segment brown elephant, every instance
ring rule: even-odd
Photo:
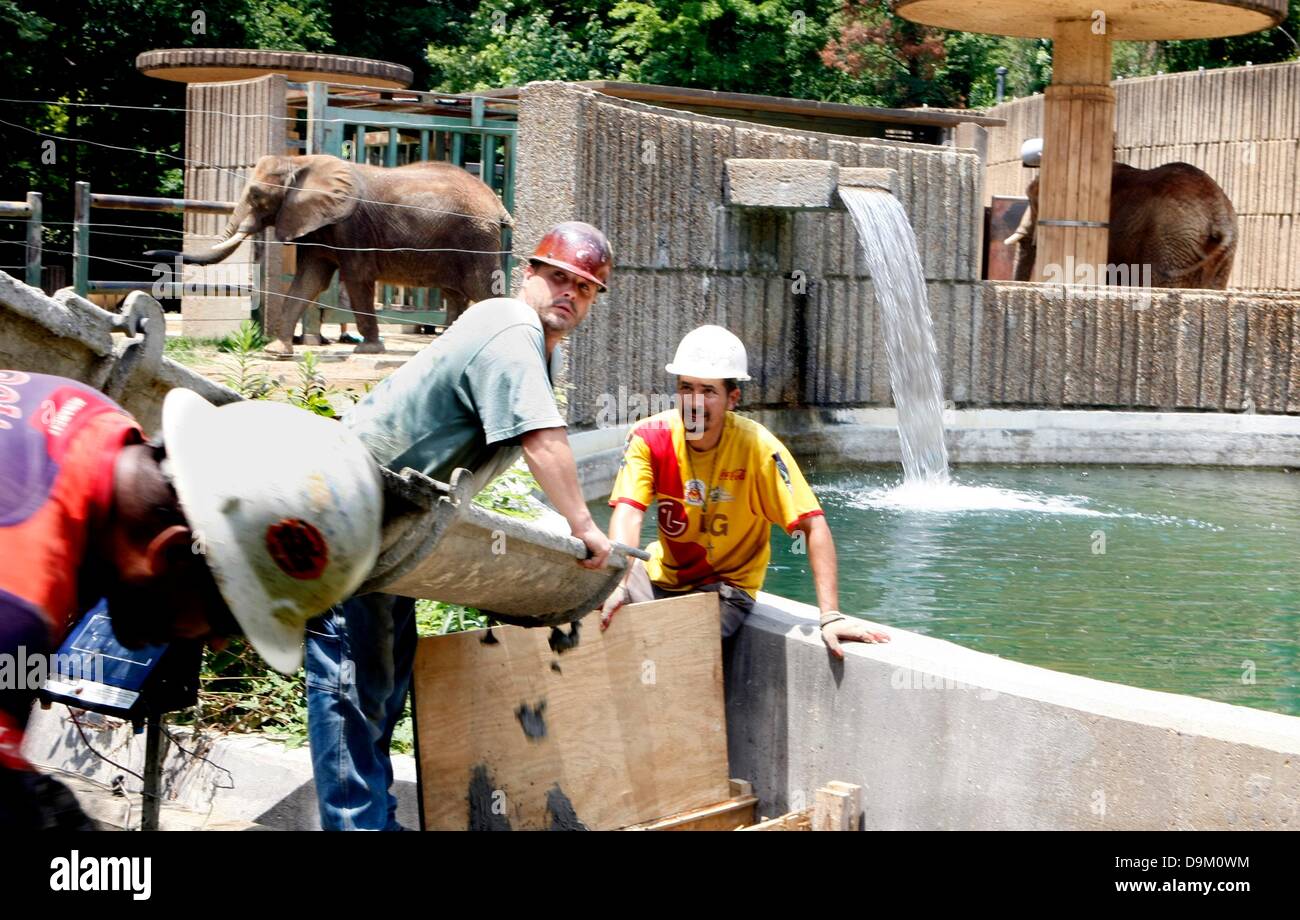
[[[1219,185],[1207,173],[1187,163],[1176,162],[1145,170],[1118,163],[1113,164],[1108,262],[1112,266],[1150,266],[1150,286],[1164,288],[1226,289],[1238,239],[1234,207]],[[1018,246],[1014,280],[1032,281],[1036,254],[1035,233],[1038,187],[1037,178],[1028,187],[1029,206],[1017,230],[1004,243]],[[1142,279],[1141,271],[1131,278],[1135,284]],[[1118,277],[1131,277],[1126,270]]]
[[[288,294],[267,309],[268,351],[286,355],[293,354],[293,331],[305,308],[328,286],[337,269],[364,341],[354,349],[359,353],[383,352],[373,308],[376,282],[442,289],[450,324],[471,303],[494,296],[493,283],[501,266],[501,229],[514,223],[495,192],[468,172],[447,162],[420,162],[394,168],[373,167],[325,155],[265,156],[259,159],[220,241],[203,252],[180,254],[186,264],[212,264],[224,259],[247,237],[274,226],[277,241],[297,243],[297,268]],[[178,254],[156,251],[149,256],[172,258]]]

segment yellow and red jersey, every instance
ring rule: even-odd
[[[110,509],[115,461],[124,444],[140,439],[138,424],[118,405],[94,389],[65,378],[0,369],[0,653],[19,657],[23,648],[29,657],[51,652],[63,638],[70,624],[99,597],[79,597],[78,583],[91,531],[102,524]],[[0,766],[21,769],[27,767],[18,749],[35,689],[0,688]]]
[[[680,413],[676,408],[646,419],[630,431],[609,504],[624,502],[642,510],[657,502],[659,539],[649,548],[653,559],[646,566],[652,582],[667,590],[686,590],[721,580],[754,595],[761,589],[770,555],[770,530],[774,523],[789,533],[801,520],[824,513],[796,463],[782,442],[759,423],[727,411],[721,441],[710,451],[698,452],[689,447]]]

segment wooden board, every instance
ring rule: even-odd
[[[419,640],[413,680],[420,780],[426,829],[552,829],[580,824],[591,829],[614,829],[720,803],[730,796],[723,700],[719,611],[716,594],[704,593],[627,606],[617,614],[609,630],[601,634],[595,616],[582,621],[577,646],[557,654],[548,645],[550,630],[497,627],[491,630],[495,643],[485,644],[486,630]]]

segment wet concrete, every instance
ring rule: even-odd
[[[525,735],[531,740],[539,740],[547,736],[547,729],[544,716],[546,702],[544,698],[531,707],[526,702],[522,702],[514,712],[520,723]]]
[[[550,817],[549,831],[586,831],[590,830],[577,816],[574,807],[557,783],[547,792],[547,812]]]
[[[512,829],[507,815],[498,813],[495,807],[497,790],[485,764],[479,764],[474,767],[468,789],[468,831],[508,831]]]
[[[559,655],[578,646],[580,641],[580,623],[575,621],[570,624],[570,630],[567,635],[558,627],[552,627],[548,643],[552,651]]]

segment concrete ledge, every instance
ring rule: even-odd
[[[945,411],[946,440],[952,462],[1012,464],[1047,463],[1181,465],[1280,468],[1300,467],[1300,416],[1185,412],[1137,412],[1090,410],[1031,410],[963,409]],[[895,409],[883,408],[758,410],[744,413],[775,431],[800,459],[876,463],[900,463],[900,456]],[[630,425],[573,434],[571,438],[588,500],[607,495],[620,461],[622,445]]]
[[[838,203],[836,192],[839,181],[839,164],[830,160],[802,159],[763,159],[729,158],[725,161],[726,181],[724,202],[733,207],[772,208],[787,210],[818,210],[836,207]]]
[[[763,813],[778,813],[810,804],[814,790],[832,778],[863,785],[865,829],[1290,829],[1300,824],[1300,718],[1067,675],[964,649],[952,643],[886,627],[894,641],[880,646],[850,645],[843,663],[831,660],[817,632],[815,608],[765,594],[739,633],[727,669],[727,710],[731,772],[752,781]]]
[[[1210,413],[1131,412],[1095,410],[1019,410],[965,409],[945,411],[946,440],[951,460],[960,463],[1048,463],[1188,465],[1243,467],[1300,467],[1300,418],[1292,416]],[[866,462],[900,462],[895,412],[892,408],[832,410],[785,410],[774,413],[755,413],[761,419],[767,418],[798,455]]]

